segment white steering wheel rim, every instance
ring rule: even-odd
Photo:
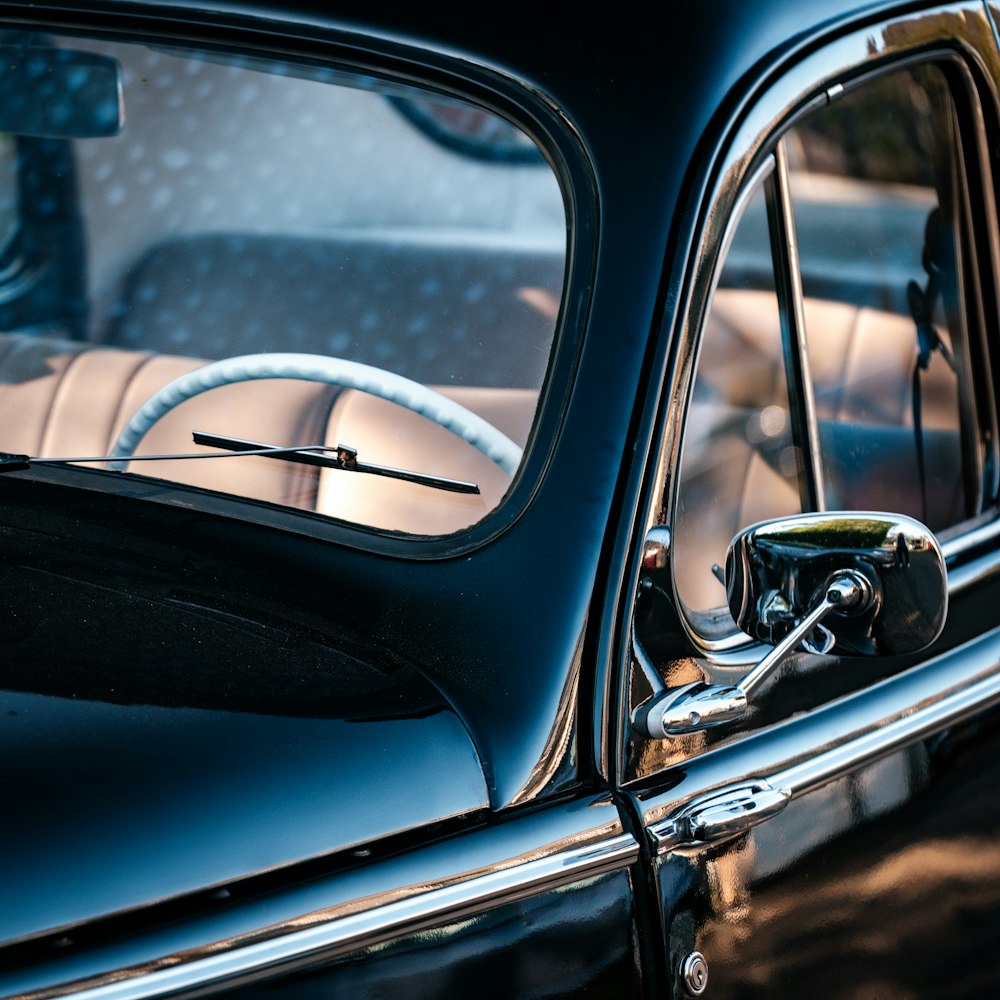
[[[263,379],[295,379],[337,385],[374,395],[409,409],[462,438],[512,476],[522,458],[522,449],[495,427],[473,412],[422,384],[372,366],[344,359],[297,353],[270,353],[234,357],[210,363],[179,377],[160,389],[139,408],[122,430],[111,453],[117,459],[108,466],[121,472],[128,468],[128,461],[151,428],[170,411],[194,396],[228,384]]]

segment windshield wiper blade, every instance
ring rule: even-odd
[[[361,462],[357,457],[357,449],[341,444],[334,446],[301,446],[286,448],[277,448],[258,442],[204,432],[193,431],[193,441],[198,444],[241,453],[257,453],[260,457],[273,458],[306,465],[374,475],[400,480],[452,492],[468,494],[480,494],[480,489],[476,483],[436,476],[424,473]]]
[[[27,469],[33,465],[61,465],[83,463],[94,463],[237,458],[242,455],[277,459],[312,466],[380,476],[408,482],[450,492],[479,495],[481,491],[476,483],[357,461],[357,449],[343,445],[332,446],[318,445],[276,446],[204,432],[194,431],[193,435],[194,443],[224,450],[216,453],[180,453],[133,456],[82,456],[43,458],[20,454],[0,452],[0,473]]]

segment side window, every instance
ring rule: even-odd
[[[974,512],[976,459],[960,447],[961,388],[968,385],[965,310],[957,273],[961,195],[951,99],[940,68],[928,66],[879,79],[817,112],[788,134],[790,184],[802,278],[805,335],[816,406],[825,503],[830,509],[885,509],[914,516],[938,531]]]
[[[0,58],[18,100],[0,101],[0,414],[4,450],[42,461],[100,460],[105,469],[247,500],[246,517],[263,502],[392,532],[434,536],[458,532],[488,517],[510,490],[532,432],[562,300],[569,227],[560,179],[541,149],[512,121],[458,98],[352,69],[159,44],[54,36],[0,27]],[[193,494],[159,485],[138,487],[189,504]],[[134,489],[125,481],[99,477],[103,488]]]
[[[822,108],[812,111],[780,137],[758,183],[737,219],[706,314],[683,449],[675,515],[676,584],[682,601],[709,633],[726,600],[719,570],[732,535],[758,520],[814,509],[886,510],[917,517],[939,533],[978,513],[982,500],[985,439],[974,404],[970,346],[979,340],[978,308],[968,301],[962,278],[971,256],[966,190],[954,101],[943,68],[929,64],[863,81]]]
[[[742,524],[800,512],[801,452],[794,443],[788,378],[782,349],[781,318],[769,232],[766,189],[771,182],[770,175],[755,186],[743,205],[704,324],[699,369],[687,420],[682,473],[683,486],[678,495],[674,563],[687,571],[678,581],[684,601],[691,608],[703,612],[724,602],[724,590],[716,575],[724,564],[727,544]]]

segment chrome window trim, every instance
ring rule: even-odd
[[[950,568],[948,573],[949,595],[980,585],[1000,571],[1000,552],[992,551],[978,558],[971,559],[954,568]],[[989,531],[984,531],[982,535],[974,532],[967,536],[967,548],[972,548],[974,540],[982,544],[990,543],[995,544],[1000,535],[1000,525],[994,523],[989,526]],[[941,545],[947,560],[950,553],[948,545]]]
[[[326,961],[345,953],[383,943],[391,937],[470,916],[496,906],[629,867],[639,859],[640,845],[632,835],[623,831],[616,807],[606,797],[557,807],[422,849],[402,858],[373,864],[388,869],[382,883],[363,869],[344,879],[348,889],[335,904],[264,927],[247,927],[233,937],[174,951],[157,959],[59,983],[39,985],[4,995],[13,1000],[49,1000],[56,997],[72,997],[76,1000],[141,1000],[145,998],[196,994],[295,969],[313,961]],[[391,879],[425,871],[438,872],[429,880],[405,882]],[[356,882],[369,880],[378,889],[367,894],[357,893]],[[337,877],[325,889],[336,900]],[[506,853],[513,846],[519,853]]]
[[[652,496],[641,537],[655,524],[674,526],[685,419],[694,385],[701,329],[717,281],[741,202],[757,180],[762,161],[794,122],[872,75],[912,63],[948,60],[968,70],[968,64],[981,65],[981,54],[972,41],[977,32],[995,46],[993,28],[984,4],[976,2],[958,2],[882,21],[825,43],[822,47],[790,63],[782,67],[782,79],[744,101],[745,115],[728,142],[712,187],[706,184],[701,193],[707,205],[702,231],[695,246],[687,272],[691,290],[680,303],[673,325],[675,344],[664,394],[665,429]],[[689,611],[679,602],[678,617],[697,654],[715,663],[748,662],[760,647],[738,631],[708,637],[698,630]],[[950,564],[961,559],[981,538],[981,528],[959,529],[942,548]],[[993,201],[987,155],[981,120],[974,136],[979,161],[977,168],[987,181],[985,195]],[[1000,537],[1000,521],[990,537]],[[994,271],[1000,262],[993,260],[990,265]]]
[[[825,484],[816,407],[806,331],[805,308],[786,143],[783,135],[776,144],[774,153],[775,165],[771,213],[775,230],[772,253],[776,274],[776,285],[779,313],[782,317],[782,338],[785,357],[785,380],[789,390],[789,406],[794,428],[798,424],[798,443],[803,456],[803,467],[801,493],[806,510],[826,511]]]
[[[794,798],[874,762],[894,752],[1000,703],[1000,627],[927,663],[798,718],[780,724],[733,744],[710,752],[688,764],[680,781],[669,793],[639,799],[644,824],[657,850],[668,850],[674,841],[672,819],[676,812],[697,796],[733,784],[765,780],[774,788],[785,789]]]
[[[679,471],[683,465],[685,437],[678,429],[683,426],[682,416],[689,410],[694,387],[694,377],[702,348],[702,337],[695,336],[682,339],[681,351],[674,361],[675,368],[672,380],[676,389],[684,388],[682,398],[671,393],[667,416],[667,429],[657,467],[657,482],[670,483],[672,476],[679,482]],[[728,252],[749,203],[754,196],[762,192],[769,204],[773,200],[777,168],[776,157],[769,153],[743,181],[721,230],[715,262],[711,272],[710,283],[700,301],[695,327],[700,331],[706,320],[709,307],[717,289]],[[655,524],[669,524],[669,563],[673,593],[678,593],[674,568],[673,541],[677,527],[673,519],[673,512],[676,508],[676,495],[669,486],[664,486],[663,497],[670,496],[669,521],[647,515],[644,539]],[[686,607],[678,596],[679,618],[692,638],[696,636],[712,650],[717,644],[700,638],[700,634],[691,625]],[[740,632],[717,641],[720,652],[735,646],[741,649],[747,647],[748,638]],[[676,368],[681,368],[687,372],[686,380],[677,379]],[[774,261],[776,289],[779,279],[779,262]],[[772,223],[769,216],[768,229],[770,233]],[[768,203],[768,215],[772,212]]]

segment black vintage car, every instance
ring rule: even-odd
[[[981,997],[1000,983],[1000,725],[1000,458],[997,413],[1000,293],[1000,5],[874,2],[674,4],[549,20],[542,10],[464,12],[355,4],[48,0],[0,5],[0,994],[19,998],[562,996]]]

